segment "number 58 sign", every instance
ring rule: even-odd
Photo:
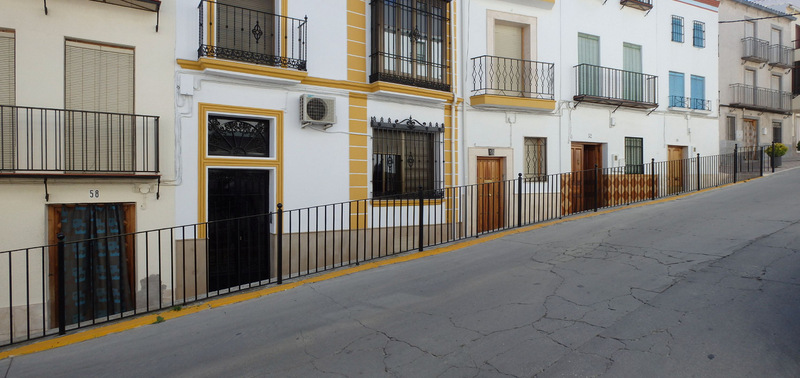
[[[89,192],[89,198],[99,198],[100,196],[100,191],[97,189],[90,189]]]

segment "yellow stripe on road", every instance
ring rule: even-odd
[[[363,263],[357,266],[344,268],[277,286],[273,286],[248,292],[230,295],[187,306],[177,311],[169,309],[159,313],[148,314],[79,331],[73,333],[12,348],[0,353],[0,360],[10,357],[25,355],[74,344],[158,322],[160,318],[165,321],[196,313],[204,310],[242,302],[295,288],[306,284],[315,283],[383,266],[424,258],[469,247],[511,235],[530,231],[564,222],[587,218],[626,209],[667,202],[712,190],[729,186],[734,184],[725,185],[641,203],[593,212],[487,235],[475,239],[467,240],[417,253],[413,252],[376,261]],[[750,179],[740,182],[746,182],[754,179]]]

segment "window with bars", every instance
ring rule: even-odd
[[[677,42],[684,43],[684,21],[683,17],[672,15],[672,41]]]
[[[704,22],[694,21],[693,34],[693,46],[703,48],[705,47],[705,26]]]
[[[209,116],[208,123],[208,155],[213,156],[270,157],[269,139],[270,131],[270,125],[269,120],[244,118],[225,116]]]
[[[371,66],[370,82],[386,81],[440,90],[449,91],[450,87],[447,82],[446,65],[446,55],[448,32],[446,13],[449,0],[371,0],[372,37]]]
[[[629,137],[625,137],[625,174],[644,174],[643,155],[643,138]]]
[[[399,196],[403,198],[415,198],[421,189],[425,198],[438,198],[441,194],[443,165],[441,146],[441,129],[418,128],[414,130],[408,130],[374,127],[372,142],[372,181],[373,197]]]
[[[728,116],[727,118],[726,129],[726,139],[732,141],[736,140],[736,118],[733,116]]]
[[[525,147],[525,166],[524,173],[526,181],[547,181],[546,154],[546,138],[532,137],[525,137],[524,143]]]

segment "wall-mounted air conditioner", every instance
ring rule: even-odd
[[[312,124],[323,125],[327,128],[331,126],[336,122],[335,111],[335,98],[322,97],[309,94],[305,94],[300,96],[300,117],[301,123],[304,127]]]

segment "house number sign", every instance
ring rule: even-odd
[[[100,193],[98,189],[90,189],[89,192],[89,198],[98,198],[100,197]]]

